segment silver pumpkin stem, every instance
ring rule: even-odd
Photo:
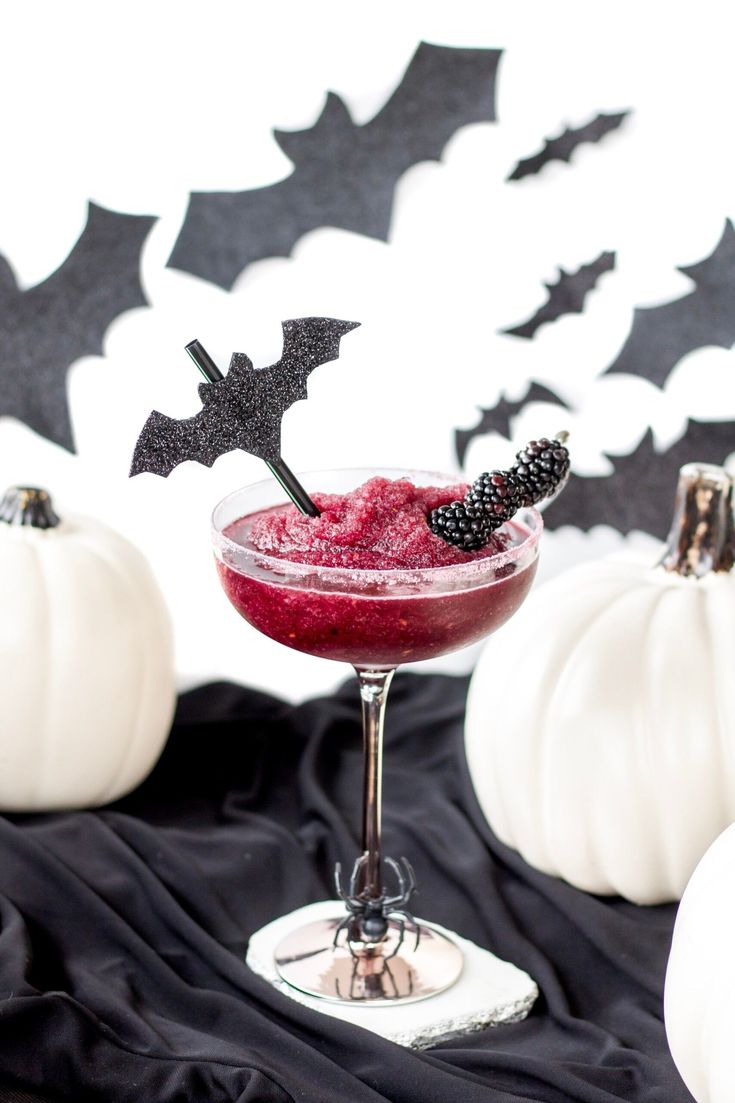
[[[681,467],[675,503],[674,517],[665,553],[660,563],[668,571],[687,577],[700,578],[714,571],[729,571],[733,566],[735,551],[735,525],[733,517],[733,480],[723,468],[715,465],[691,463]]]
[[[43,489],[35,487],[21,487],[15,486],[9,488],[0,499],[0,520],[10,525],[25,526],[41,529],[53,528],[60,524],[60,519],[55,512],[48,492]]]

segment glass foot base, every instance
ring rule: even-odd
[[[418,925],[420,936],[417,943],[417,927],[406,922],[403,932],[398,921],[390,920],[388,933],[383,941],[377,944],[346,943],[344,927],[335,946],[335,932],[346,916],[344,911],[333,918],[314,921],[291,932],[277,945],[274,962],[280,978],[294,988],[309,995],[331,1001],[351,1004],[360,1003],[378,1006],[422,1000],[445,990],[460,977],[463,965],[463,953],[446,935],[424,922]]]

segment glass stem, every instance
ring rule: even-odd
[[[366,893],[369,898],[378,898],[382,893],[381,860],[381,804],[383,731],[386,699],[395,670],[373,670],[356,668],[359,681],[362,706],[364,754],[363,809],[362,838],[364,858],[357,891]]]

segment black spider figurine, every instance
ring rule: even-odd
[[[415,873],[405,856],[400,862],[388,857],[383,860],[395,872],[399,891],[397,895],[389,896],[384,889],[378,897],[370,897],[365,889],[357,893],[357,883],[368,856],[364,853],[355,863],[350,880],[349,893],[345,893],[341,883],[341,866],[338,862],[335,869],[335,884],[337,893],[347,908],[347,914],[336,928],[333,943],[336,947],[341,930],[346,929],[348,945],[351,953],[356,956],[352,943],[357,941],[375,944],[382,941],[387,936],[390,918],[395,917],[399,928],[399,937],[391,953],[385,956],[386,962],[397,953],[404,939],[406,921],[416,930],[416,947],[420,939],[420,928],[407,906],[416,887]]]

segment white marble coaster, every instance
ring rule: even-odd
[[[256,932],[250,939],[246,962],[251,969],[293,1000],[322,1013],[366,1028],[396,1043],[410,1048],[421,1049],[459,1035],[525,1018],[538,995],[538,988],[529,975],[473,943],[435,924],[436,929],[450,935],[464,953],[465,961],[462,975],[449,989],[427,999],[398,1006],[345,1005],[318,999],[301,992],[284,983],[278,975],[274,961],[274,952],[281,939],[297,926],[339,914],[343,907],[340,901],[320,901],[278,918]]]

